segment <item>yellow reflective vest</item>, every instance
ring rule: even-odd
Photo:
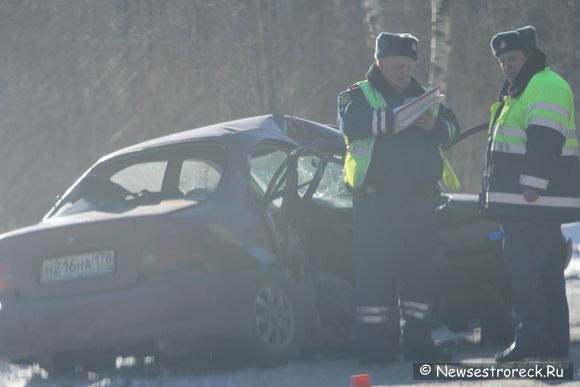
[[[347,185],[356,190],[362,186],[365,180],[366,175],[371,162],[376,137],[372,136],[367,138],[351,141],[348,140],[347,136],[344,137],[347,148],[344,164],[345,175],[344,178]],[[386,108],[387,104],[381,93],[377,90],[366,80],[357,83],[363,92],[366,99],[373,109]],[[440,154],[443,161],[443,169],[442,182],[446,188],[454,190],[460,188],[460,181],[455,173],[451,164],[440,149]]]
[[[522,94],[516,97],[505,96],[501,102],[496,102],[491,106],[490,133],[483,184],[482,210],[485,215],[497,219],[534,219],[572,221],[580,219],[580,185],[579,154],[574,119],[574,105],[572,91],[568,83],[555,72],[546,67],[534,75],[529,81]],[[523,196],[522,191],[524,186],[539,189],[540,197],[535,202],[527,202]],[[561,134],[563,145],[560,151],[554,141],[556,131]],[[529,133],[533,126],[535,133]]]

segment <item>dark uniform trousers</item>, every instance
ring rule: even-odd
[[[399,344],[401,315],[405,321],[403,329],[403,342],[406,350],[420,350],[432,345],[430,320],[433,285],[433,264],[432,255],[435,250],[435,208],[432,194],[387,194],[376,191],[372,192],[363,187],[354,193],[353,203],[354,217],[354,267],[356,286],[356,299],[358,320],[357,331],[360,353],[372,356],[381,356],[394,350]]]
[[[511,276],[514,311],[519,324],[516,334],[516,341],[524,345],[529,344],[541,344],[552,345],[555,350],[567,352],[569,345],[569,313],[565,289],[564,270],[565,259],[562,247],[560,223],[550,222],[503,222],[502,226],[504,230],[504,257]]]

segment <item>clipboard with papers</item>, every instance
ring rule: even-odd
[[[413,124],[417,118],[421,116],[424,112],[431,108],[431,110],[437,115],[440,102],[443,97],[439,92],[441,88],[437,87],[432,87],[423,94],[417,97],[408,99],[400,106],[393,109],[393,133],[397,134],[404,130]]]

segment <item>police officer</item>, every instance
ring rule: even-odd
[[[400,337],[400,316],[404,317],[403,335],[404,353],[408,359],[435,360],[449,359],[449,354],[434,346],[431,336],[430,318],[432,306],[432,254],[435,248],[435,210],[433,190],[442,175],[442,160],[438,145],[454,137],[460,131],[457,121],[452,111],[441,105],[437,114],[427,112],[417,119],[412,126],[393,135],[393,108],[402,105],[406,98],[422,95],[424,89],[411,74],[418,56],[418,40],[412,35],[383,32],[376,39],[375,60],[364,79],[338,95],[338,126],[343,132],[348,149],[345,158],[345,180],[353,192],[354,226],[354,264],[358,321],[357,331],[361,364],[386,363],[394,360]]]
[[[563,78],[547,66],[547,57],[536,45],[536,31],[532,26],[527,26],[516,30],[499,33],[491,39],[491,48],[498,61],[506,79],[500,92],[499,100],[491,106],[490,131],[481,199],[483,215],[501,221],[504,232],[503,254],[511,277],[514,310],[519,322],[514,342],[504,351],[496,355],[496,361],[510,362],[530,358],[567,357],[569,349],[569,318],[563,273],[564,263],[561,239],[561,223],[580,219],[580,172],[574,120],[573,94],[569,85]]]

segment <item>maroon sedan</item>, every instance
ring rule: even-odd
[[[347,336],[352,325],[351,196],[342,182],[344,145],[341,133],[330,127],[290,116],[268,115],[213,125],[166,136],[123,149],[102,158],[71,186],[39,224],[0,235],[0,358],[14,362],[54,365],[78,360],[82,354],[121,355],[139,353],[179,354],[218,342],[236,342],[246,346],[259,363],[276,364],[289,360],[303,348],[307,333],[333,332]],[[475,197],[439,195],[442,242],[445,252],[440,268],[451,280],[445,280],[447,294],[442,299],[443,321],[459,329],[474,315],[495,328],[511,330],[509,311],[498,243],[487,237],[499,227],[478,217]],[[492,300],[485,311],[472,309],[482,293],[485,288]]]

